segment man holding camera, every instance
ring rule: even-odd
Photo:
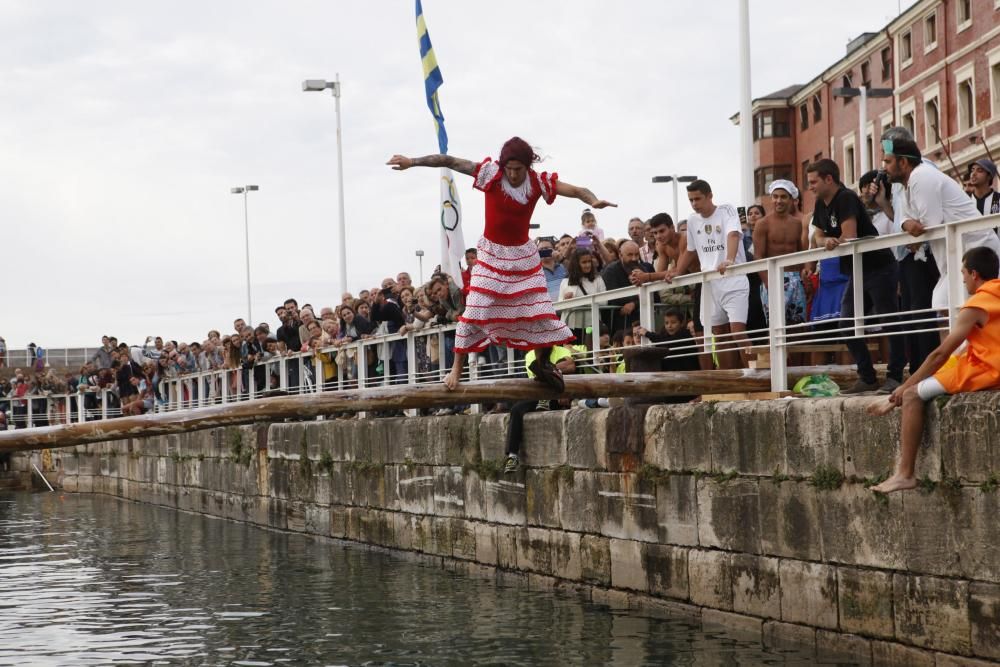
[[[974,200],[967,196],[960,185],[942,172],[924,163],[916,143],[906,139],[886,139],[882,141],[884,155],[883,166],[890,181],[904,185],[901,229],[918,239],[927,228],[951,222],[975,218],[980,216]],[[931,304],[934,309],[945,310],[949,307],[947,274],[948,270],[944,239],[929,242],[940,276],[933,290]],[[987,247],[1000,255],[1000,240],[992,229],[964,233],[962,237],[965,251],[977,247]]]
[[[543,237],[537,241],[537,245],[543,274],[550,299],[554,302],[559,300],[559,286],[564,278],[568,275],[565,267],[556,255],[555,246],[550,237]]]

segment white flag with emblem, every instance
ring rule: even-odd
[[[464,258],[465,245],[462,227],[462,217],[460,201],[451,170],[447,168],[441,167],[441,212],[440,216],[441,232],[441,270],[451,276],[459,287],[464,287],[461,271],[461,263]]]

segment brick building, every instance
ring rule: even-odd
[[[1000,0],[920,0],[878,32],[865,33],[848,43],[846,55],[805,85],[793,85],[753,101],[754,177],[756,202],[764,201],[768,184],[778,178],[791,178],[803,192],[803,211],[811,212],[814,199],[805,186],[805,166],[822,157],[830,157],[839,164],[845,185],[855,188],[861,173],[862,150],[868,155],[870,168],[877,168],[881,159],[880,136],[883,130],[896,124],[910,128],[924,154],[949,174],[964,173],[970,164],[989,152],[1000,163]],[[859,136],[859,97],[834,97],[835,88],[864,86],[869,89],[885,88],[894,91],[890,97],[868,99],[865,137]]]

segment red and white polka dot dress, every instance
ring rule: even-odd
[[[515,188],[508,183],[499,164],[488,158],[479,164],[474,174],[474,187],[484,192],[486,197],[485,233],[477,244],[478,260],[472,270],[465,310],[457,326],[455,351],[461,353],[480,352],[493,343],[521,350],[529,350],[571,342],[575,337],[557,315],[550,300],[536,244],[529,239],[529,224],[535,205],[540,198],[550,205],[556,197],[557,174],[539,173],[529,169],[528,176],[520,187]]]

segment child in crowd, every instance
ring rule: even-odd
[[[684,316],[678,308],[669,308],[664,315],[664,327],[662,332],[650,332],[640,326],[637,331],[638,336],[644,336],[659,347],[665,348],[666,355],[661,361],[661,371],[682,371],[699,370],[697,351],[693,337],[686,325]]]
[[[605,233],[597,224],[596,218],[590,208],[586,208],[581,215],[581,235],[590,235],[602,242],[605,240]]]

